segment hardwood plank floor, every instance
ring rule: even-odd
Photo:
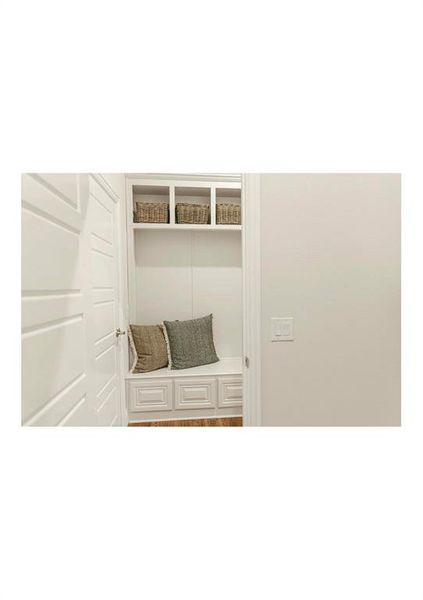
[[[161,421],[138,423],[129,423],[129,427],[203,427],[242,427],[242,417],[227,417],[229,418],[196,419],[192,419],[168,421]]]

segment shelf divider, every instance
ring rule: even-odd
[[[176,212],[175,191],[175,185],[170,184],[169,189],[169,224],[171,225],[175,225],[176,221]]]
[[[211,226],[216,226],[216,186],[211,186],[210,191],[210,220]]]

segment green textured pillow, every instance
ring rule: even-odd
[[[218,362],[219,359],[216,353],[213,339],[212,320],[214,315],[210,315],[196,319],[184,321],[164,321],[165,331],[166,331],[170,354],[170,363],[172,369],[184,369],[207,364]]]

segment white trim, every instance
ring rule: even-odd
[[[169,186],[169,224],[170,226],[174,226],[176,222],[176,206],[175,189],[175,185],[173,184]],[[135,223],[134,225],[133,223],[133,229],[134,227]]]
[[[124,177],[134,180],[141,179],[158,180],[162,181],[168,179],[178,181],[178,182],[188,180],[198,182],[206,181],[207,182],[222,182],[227,183],[234,182],[241,183],[241,175],[237,174],[225,174],[205,173],[203,174],[199,173],[195,174],[155,173],[127,173]]]
[[[141,185],[152,186],[171,186],[182,187],[209,188],[213,186],[219,188],[236,189],[240,189],[241,183],[239,179],[234,181],[230,180],[220,179],[217,181],[214,179],[210,179],[179,178],[175,176],[168,176],[164,175],[160,177],[144,176],[140,176],[136,177],[126,177],[126,181],[133,186]]]
[[[136,324],[136,289],[135,266],[134,241],[133,218],[133,182],[126,178],[125,195],[126,217],[127,243],[127,263],[128,285],[129,315],[129,323]]]
[[[122,190],[122,197],[118,198],[118,253],[120,266],[118,275],[119,287],[119,306],[120,328],[127,331],[129,335],[128,318],[129,305],[128,298],[127,261],[127,235],[125,186],[125,182],[123,178],[121,190]],[[126,399],[126,385],[124,376],[128,370],[129,350],[129,345],[128,336],[121,336],[119,341],[120,351],[120,359],[121,371],[119,375],[121,395],[120,426],[127,426],[129,418]]]
[[[210,227],[215,228],[219,226],[216,223],[216,186],[211,184],[210,189]]]
[[[243,426],[261,426],[261,258],[260,235],[260,174],[243,174],[242,179],[242,233],[243,255],[243,340],[244,358],[249,357],[249,368],[243,360]]]

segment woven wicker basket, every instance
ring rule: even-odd
[[[241,205],[232,203],[227,204],[221,203],[216,204],[216,220],[217,224],[241,224]]]
[[[205,224],[209,223],[210,209],[208,205],[196,204],[180,203],[176,203],[176,220],[178,224]]]
[[[134,214],[134,222],[139,223],[169,223],[169,205],[164,202],[151,203],[143,202],[136,202],[136,210]]]

